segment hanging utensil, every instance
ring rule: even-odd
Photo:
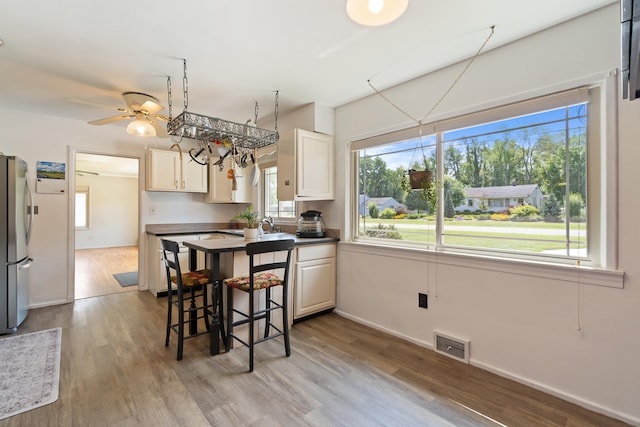
[[[256,187],[259,183],[260,177],[260,171],[259,166],[257,162],[256,150],[254,150],[254,151],[251,155],[251,160],[253,165],[252,168],[250,177],[252,186]]]

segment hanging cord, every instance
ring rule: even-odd
[[[368,84],[376,94],[380,95],[384,100],[400,112],[416,123],[421,127],[424,121],[440,104],[454,87],[466,72],[470,66],[480,54],[486,46],[489,41],[495,33],[495,25],[492,24],[490,33],[484,42],[477,51],[470,59],[458,76],[433,106],[421,119],[417,119],[405,111],[390,100],[386,96],[373,86],[370,80],[366,80]]]

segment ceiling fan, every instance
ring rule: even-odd
[[[121,112],[123,114],[87,122],[93,125],[103,125],[112,123],[123,120],[134,119],[127,127],[127,133],[139,136],[152,136],[156,135],[162,138],[168,137],[166,126],[158,121],[168,122],[168,117],[157,113],[166,108],[160,104],[158,99],[150,95],[138,92],[124,92],[122,95],[128,108],[120,108],[90,103],[85,101],[75,100],[84,103],[114,109]]]

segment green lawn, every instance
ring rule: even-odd
[[[452,245],[516,251],[537,252],[565,249],[565,225],[561,223],[529,222],[489,221],[446,221],[444,225],[445,229],[443,237],[445,244]],[[400,236],[402,240],[412,242],[429,242],[434,243],[436,238],[435,229],[435,221],[422,219],[382,220],[366,219],[367,229],[377,228],[377,224],[391,225],[395,226],[394,233]],[[580,235],[571,237],[572,245],[574,249],[586,247],[586,223],[570,223],[571,231],[578,231]],[[523,230],[539,230],[540,234],[536,233],[518,233],[518,229]],[[550,233],[556,232],[556,235],[545,234],[546,229]],[[362,221],[360,231],[364,233]],[[504,231],[505,227],[514,231]],[[429,230],[425,230],[425,225],[429,226]]]

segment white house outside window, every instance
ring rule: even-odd
[[[354,240],[376,244],[463,252],[478,252],[483,255],[522,257],[561,263],[574,263],[578,260],[595,265],[602,265],[601,231],[604,226],[604,218],[597,214],[602,182],[594,172],[590,175],[588,165],[595,164],[602,143],[598,129],[603,118],[600,87],[577,89],[423,126],[421,135],[416,128],[352,143],[357,198],[354,202]],[[434,201],[421,199],[419,190],[405,192],[400,182],[407,169],[426,169],[433,170],[438,198]],[[390,198],[396,203],[394,209],[384,207]]]

